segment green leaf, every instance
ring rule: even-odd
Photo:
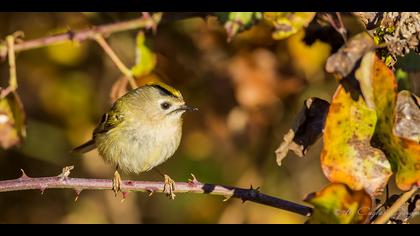
[[[372,201],[369,195],[364,191],[354,191],[345,185],[338,183],[329,185],[319,192],[310,194],[306,197],[305,201],[311,203],[314,207],[313,213],[307,223],[316,224],[351,224],[366,223],[369,215],[372,209]]]
[[[136,39],[136,63],[134,67],[132,67],[132,73],[134,77],[140,77],[149,74],[155,67],[157,63],[157,58],[155,54],[146,46],[145,41],[145,37],[143,32],[139,32]]]

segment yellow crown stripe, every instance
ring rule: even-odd
[[[181,92],[176,89],[162,82],[158,81],[153,81],[151,82],[146,83],[146,85],[154,86],[158,86],[166,90],[172,95],[178,98],[182,98]]]

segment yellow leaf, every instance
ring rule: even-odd
[[[314,209],[310,219],[309,219],[308,223],[317,224],[347,224],[366,223],[370,212],[372,211],[372,201],[369,195],[363,191],[354,191],[343,184],[337,183],[335,184],[331,184],[319,192],[311,194],[304,200],[314,205]]]
[[[274,31],[272,35],[274,39],[279,40],[284,39],[296,33],[301,29],[309,24],[313,19],[316,13],[314,12],[264,12],[263,15],[265,20],[269,22],[274,28]]]
[[[356,89],[348,86],[346,90],[341,84],[334,95],[330,106],[324,130],[324,145],[321,157],[321,162],[324,173],[331,182],[337,182],[344,183],[354,190],[360,190],[364,189],[371,195],[377,195],[381,194],[388,181],[392,173],[390,164],[381,150],[374,148],[370,145],[371,138],[374,132],[377,118],[375,110],[368,108],[361,95],[357,93]]]
[[[136,42],[136,63],[134,67],[132,67],[132,72],[134,77],[140,77],[149,74],[155,67],[157,63],[157,58],[155,54],[146,46],[145,41],[145,37],[143,32],[139,32],[137,35]]]

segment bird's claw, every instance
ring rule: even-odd
[[[165,174],[164,177],[164,187],[163,192],[171,199],[175,199],[175,195],[176,196],[174,192],[175,190],[175,181],[170,178],[169,176]]]
[[[121,184],[122,182],[120,174],[119,175],[118,171],[115,171],[113,180],[112,185],[112,189],[114,192],[116,198],[118,194],[118,192],[122,191],[121,190]]]

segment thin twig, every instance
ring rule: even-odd
[[[14,91],[16,90],[18,85],[17,84],[16,66],[15,59],[15,51],[14,47],[15,43],[15,37],[12,35],[10,35],[6,37],[7,49],[9,68],[9,81],[8,86],[6,89],[2,90],[0,95],[2,98],[6,97],[9,93]]]
[[[347,39],[346,35],[347,31],[342,21],[341,14],[337,12],[336,15],[337,16],[339,25],[338,26],[330,13],[327,13],[326,15],[326,19],[330,24],[342,37],[345,43],[346,41],[347,43]]]
[[[336,12],[336,15],[340,25],[340,33],[342,36],[345,42],[347,42],[347,30],[344,25],[341,15],[341,13],[340,12]]]
[[[410,191],[404,193],[395,203],[373,222],[373,224],[384,224],[388,222],[391,218],[402,206],[405,203],[411,198],[418,189],[417,187],[413,187]]]
[[[95,37],[96,42],[100,45],[114,63],[122,73],[123,74],[127,77],[130,84],[133,89],[137,87],[137,85],[130,69],[128,69],[115,53],[106,41],[101,34],[97,34]]]
[[[9,35],[6,39],[7,43],[8,51],[9,73],[9,86],[11,89],[13,91],[17,89],[17,79],[16,72],[15,55],[15,51],[14,46],[15,42],[15,38],[13,35]]]
[[[187,182],[176,182],[176,193],[191,193],[217,195],[223,196],[226,198],[239,198],[244,202],[249,201],[269,206],[288,211],[305,216],[309,216],[312,212],[312,208],[264,194],[260,193],[258,189],[246,189],[221,185],[200,183],[193,175],[194,179]],[[74,189],[78,198],[82,190],[112,190],[112,181],[107,179],[96,179],[74,178],[70,178],[62,174],[57,176],[33,178],[29,177],[22,171],[22,177],[17,179],[0,181],[0,192],[7,192],[24,190],[39,189],[42,193],[46,189]],[[147,193],[163,192],[164,188],[164,182],[138,181],[126,180],[122,181],[121,190],[126,197],[128,191],[149,192]],[[64,168],[62,172],[70,170]]]

